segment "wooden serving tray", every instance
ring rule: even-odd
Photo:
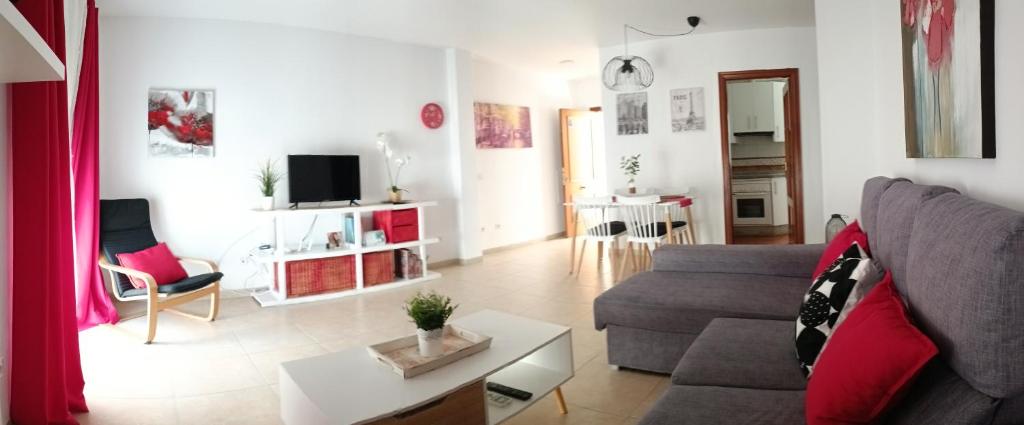
[[[417,334],[373,345],[367,347],[368,353],[380,362],[388,366],[396,373],[406,379],[419,375],[444,366],[489,348],[491,341],[491,337],[478,334],[451,324],[444,326],[443,341],[443,355],[432,358],[426,358],[419,355]]]

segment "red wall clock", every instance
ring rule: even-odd
[[[423,123],[427,128],[434,129],[440,128],[444,121],[444,111],[437,103],[428,103],[421,109],[421,119]]]

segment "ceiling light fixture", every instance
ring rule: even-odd
[[[687,21],[691,28],[688,32],[673,34],[658,34],[645,31],[628,24],[623,25],[624,45],[624,54],[613,58],[605,65],[603,72],[603,83],[609,89],[616,91],[633,91],[644,90],[652,85],[654,77],[653,70],[649,62],[641,57],[630,55],[628,51],[628,30],[633,30],[646,35],[657,37],[671,37],[687,35],[695,31],[701,20],[698,16],[689,16]]]

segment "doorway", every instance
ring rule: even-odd
[[[600,170],[603,166],[603,156],[599,154],[603,146],[604,128],[602,112],[600,106],[589,109],[560,109],[562,161],[561,172],[562,178],[563,198],[567,204],[582,196],[594,196],[603,194],[603,183]],[[566,236],[571,237],[576,236],[577,226],[572,207],[564,204],[563,209],[566,226]]]
[[[726,243],[731,244],[804,244],[804,225],[801,158],[799,87],[799,72],[796,68],[781,69],[719,72],[719,87]]]

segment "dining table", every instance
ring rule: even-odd
[[[675,208],[680,208],[685,218],[684,219],[687,225],[686,234],[690,244],[698,244],[696,235],[692,211],[692,207],[695,200],[693,196],[678,194],[667,194],[665,195],[660,195],[659,207],[663,208],[665,224],[667,229],[666,238],[668,244],[680,243],[683,241],[675,241],[673,237],[672,226],[672,210]],[[570,271],[576,259],[577,236],[579,233],[579,229],[574,229],[577,231],[572,232],[570,252]],[[608,205],[615,207],[618,203],[618,198],[626,195],[613,195],[612,202]],[[575,209],[574,218],[574,224],[579,225],[579,211]],[[575,208],[574,202],[566,202],[563,206]],[[599,251],[599,258],[602,254]]]

